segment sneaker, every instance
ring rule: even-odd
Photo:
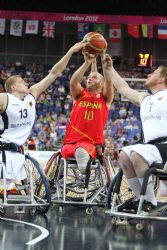
[[[136,213],[138,208],[139,203],[139,199],[135,198],[137,197],[134,197],[130,198],[130,199],[126,201],[118,207],[118,211],[121,212],[132,213]]]
[[[158,207],[154,205],[150,202],[145,200],[144,201],[142,205],[142,210],[146,212],[150,212],[154,209]]]

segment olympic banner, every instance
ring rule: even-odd
[[[67,13],[60,13],[40,12],[18,11],[0,10],[0,18],[11,19],[16,19],[14,18],[20,19],[45,21],[64,22],[91,23],[120,24],[132,24],[136,25],[143,24],[166,25],[167,25],[167,15],[166,17],[154,16],[140,16],[108,15],[89,14]]]

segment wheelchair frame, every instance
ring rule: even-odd
[[[167,181],[167,174],[163,170],[163,164],[153,163],[150,167],[145,173],[144,176],[143,185],[142,183],[140,198],[137,213],[133,213],[123,212],[118,211],[120,203],[119,205],[117,202],[117,198],[119,195],[121,182],[123,174],[122,170],[120,169],[110,185],[108,192],[107,205],[107,209],[105,213],[112,217],[112,223],[118,225],[127,225],[128,221],[132,219],[136,219],[140,221],[136,225],[136,229],[141,230],[143,229],[143,220],[155,220],[166,221],[167,219],[167,213],[164,212],[167,211],[167,202],[161,202],[161,205],[149,212],[145,212],[142,210],[142,206],[144,201],[144,197],[146,193],[147,186],[149,178],[151,175],[155,176],[159,180],[163,180]],[[157,186],[155,186],[154,185],[154,190],[157,190]],[[156,179],[156,185],[159,183]]]
[[[105,165],[101,165],[100,159],[90,159],[87,165],[86,172],[86,176],[83,182],[78,181],[77,172],[77,166],[75,158],[70,158],[66,160],[62,157],[60,151],[53,154],[49,160],[46,167],[45,172],[47,178],[50,183],[51,189],[53,188],[55,192],[52,197],[52,203],[61,205],[59,206],[68,205],[86,207],[86,213],[92,213],[92,206],[98,206],[105,207],[107,194],[107,190],[110,179],[110,172]],[[83,197],[69,197],[69,192],[76,194],[75,193],[75,186],[77,189],[77,184],[82,187],[80,192],[76,193],[78,195]],[[97,187],[93,183],[93,178],[91,173],[91,169],[95,175],[97,172],[97,180],[95,176],[94,182],[99,186]],[[77,181],[75,182],[68,180],[68,175],[70,173],[72,178]]]
[[[51,196],[49,186],[44,173],[42,169],[40,167],[38,162],[32,157],[26,154],[25,157],[25,165],[26,171],[28,175],[26,181],[27,179],[27,183],[25,185],[21,180],[22,184],[18,184],[18,183],[15,184],[16,188],[16,191],[20,194],[12,194],[8,195],[7,193],[6,186],[6,171],[5,164],[2,162],[0,163],[3,169],[3,186],[4,190],[3,194],[0,199],[0,215],[4,216],[6,214],[6,210],[11,208],[14,210],[14,214],[24,214],[28,211],[30,215],[34,215],[37,211],[41,213],[46,213],[48,210],[50,206],[51,200]],[[37,179],[33,179],[38,172],[39,177]],[[33,172],[36,171],[36,173]]]

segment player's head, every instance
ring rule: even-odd
[[[22,79],[20,75],[14,75],[16,76],[12,76],[7,79],[5,83],[5,91],[9,93],[15,93],[28,94],[29,91],[27,85],[23,79]]]
[[[90,91],[94,92],[95,91],[102,90],[104,83],[104,78],[100,73],[96,72],[91,72],[88,76],[86,84],[86,88]]]
[[[164,87],[162,86],[167,87],[167,67],[163,66],[160,66],[150,74],[148,74],[148,76],[147,80],[145,84],[145,87],[152,89],[153,88],[156,86],[160,86],[161,89]]]

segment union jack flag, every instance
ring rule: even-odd
[[[89,24],[87,23],[78,23],[78,40],[82,40],[85,35],[89,32]]]
[[[55,22],[51,22],[45,21],[43,23],[43,36],[46,37],[54,38],[54,33],[55,29],[54,25],[55,27]]]

